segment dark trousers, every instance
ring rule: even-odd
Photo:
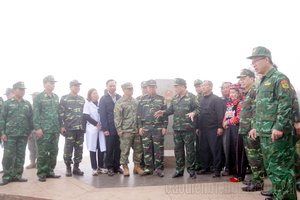
[[[104,153],[106,152],[101,152],[99,142],[98,142],[97,143],[96,152],[90,151],[90,157],[91,165],[92,169],[96,170],[99,166],[99,168],[103,168],[104,166]],[[98,141],[98,138],[97,140]]]
[[[107,166],[108,169],[112,169],[115,170],[119,169],[120,165],[120,140],[118,135],[108,135],[110,136],[105,136],[106,142],[106,155],[105,162]]]
[[[200,143],[200,151],[202,155],[202,161],[203,169],[210,169],[211,153],[213,157],[213,163],[215,168],[215,172],[220,172],[222,167],[222,136],[218,136],[217,133],[217,129],[212,129],[208,130],[201,130],[200,133],[199,137]]]

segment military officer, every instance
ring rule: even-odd
[[[187,162],[186,167],[191,179],[196,179],[195,166],[195,144],[196,125],[194,119],[194,117],[200,113],[200,109],[198,104],[197,97],[193,94],[187,91],[186,82],[183,78],[175,78],[173,86],[174,84],[176,95],[172,99],[170,106],[165,110],[160,110],[155,113],[155,117],[174,115],[173,116],[174,143],[175,145],[174,150],[175,154],[176,164],[176,172],[171,176],[174,178],[183,176],[185,166],[185,162]],[[185,157],[184,146],[186,149],[186,155]]]
[[[43,85],[45,90],[36,96],[33,103],[33,118],[34,128],[36,132],[37,140],[38,151],[37,166],[37,171],[38,181],[45,182],[47,178],[60,178],[60,175],[55,175],[54,170],[56,165],[58,150],[58,146],[60,127],[62,123],[59,117],[59,99],[57,95],[53,91],[55,87],[55,82],[54,76],[50,75],[43,78]]]
[[[269,178],[272,183],[272,192],[274,197],[266,198],[267,199],[297,199],[295,183],[295,173],[294,150],[293,139],[292,135],[293,131],[292,108],[292,97],[293,95],[290,82],[288,77],[274,68],[270,50],[261,46],[259,46],[253,49],[252,55],[247,58],[252,60],[252,65],[257,73],[262,75],[261,81],[257,89],[255,114],[254,123],[254,129],[250,131],[250,135],[254,140],[257,134],[260,138],[260,140],[265,169]]]
[[[24,82],[18,82],[13,85],[13,89],[14,97],[4,102],[1,114],[2,118],[1,128],[2,132],[1,138],[4,142],[4,153],[2,163],[4,169],[4,173],[2,177],[2,182],[0,185],[5,185],[11,182],[26,182],[28,179],[22,178],[25,155],[27,140],[31,135],[31,130],[33,129],[32,114],[32,107],[29,101],[22,99],[25,94],[25,87]]]
[[[154,113],[159,110],[164,110],[167,108],[164,97],[159,95],[156,93],[157,87],[155,80],[152,79],[147,81],[147,88],[148,94],[142,97],[139,103],[138,108],[138,115],[137,113],[138,121],[138,127],[139,133],[142,138],[142,142],[144,153],[144,157],[145,167],[144,172],[142,176],[148,175],[152,175],[155,167],[156,172],[159,177],[164,177],[164,136],[166,133],[168,122],[168,118],[166,117],[155,118]]]
[[[83,176],[84,172],[80,170],[79,165],[82,160],[83,148],[84,136],[84,132],[82,121],[83,123],[83,108],[85,101],[83,97],[79,95],[80,87],[81,83],[77,80],[72,80],[70,83],[70,93],[61,97],[60,102],[60,117],[63,123],[62,127],[60,129],[60,133],[65,137],[64,154],[63,156],[66,167],[66,176],[68,177],[72,176],[71,168],[71,164],[75,163],[74,164],[73,169],[73,174]],[[74,152],[74,157],[72,162],[73,150]]]

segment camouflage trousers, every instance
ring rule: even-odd
[[[202,167],[201,161],[200,146],[199,137],[198,135],[194,136],[196,137],[195,140],[196,140],[195,149],[195,170],[200,170]]]
[[[274,142],[272,142],[271,137],[260,137],[260,139],[265,168],[268,176],[272,184],[272,193],[276,199],[288,199],[292,200],[297,199],[295,183],[296,183],[295,176],[294,146],[291,134],[285,133],[282,137],[278,139]]]
[[[30,159],[31,163],[33,161],[35,162],[37,158],[38,151],[37,147],[37,143],[36,139],[37,140],[36,136],[35,131],[32,131],[32,136],[29,140],[28,138],[28,149],[30,153]]]
[[[251,138],[246,134],[247,135],[243,135],[244,146],[246,151],[247,159],[248,157],[248,162],[251,168],[252,174],[252,179],[253,183],[258,184],[259,184],[263,183],[265,175],[265,170],[262,152],[260,141],[260,137],[257,137],[255,141]]]
[[[42,137],[41,138],[37,138],[38,154],[37,163],[37,176],[44,176],[53,175],[57,160],[58,150],[58,143],[60,134],[58,133],[44,133]]]
[[[149,125],[150,126],[145,126],[143,127],[144,131],[144,135],[142,137],[142,142],[144,155],[145,171],[153,171],[155,167],[155,169],[164,169],[164,137],[162,134],[162,128],[156,128]],[[153,162],[154,164],[156,166],[153,166]]]
[[[195,169],[195,131],[174,131],[174,138],[173,136],[174,144],[174,150],[176,162],[176,171],[180,173],[184,173],[185,163],[186,161],[186,166],[188,173],[194,173]],[[186,150],[186,154],[184,148],[184,146]]]
[[[23,167],[25,159],[25,153],[27,141],[27,136],[7,136],[7,141],[4,142],[4,150],[2,162],[4,174],[3,173],[2,179],[5,180],[11,181],[13,179],[17,178],[21,178],[23,173]]]
[[[133,162],[135,163],[139,163],[141,162],[142,152],[143,152],[142,147],[140,136],[138,133],[124,133],[123,131],[123,135],[120,138],[120,147],[121,153],[120,160],[120,164],[127,164],[129,163],[129,159],[128,159],[131,147],[133,150]]]
[[[73,130],[71,131],[67,131],[64,135],[65,139],[64,150],[64,156],[63,154],[64,161],[66,165],[70,165],[74,163],[81,163],[82,159],[83,149],[84,136],[84,132],[81,130]],[[72,162],[73,151],[74,149],[74,157]]]

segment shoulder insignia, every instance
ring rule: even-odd
[[[267,82],[263,85],[267,86],[271,85],[271,82]]]
[[[289,80],[281,80],[281,84],[282,88],[286,89],[290,88],[288,81]]]

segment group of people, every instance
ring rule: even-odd
[[[133,85],[129,82],[122,84],[123,96],[116,93],[116,81],[111,79],[106,82],[105,94],[100,98],[97,90],[93,88],[88,91],[86,101],[82,96],[78,95],[81,83],[77,80],[70,81],[70,93],[59,98],[53,91],[56,82],[53,76],[47,76],[43,80],[45,90],[40,93],[34,93],[33,105],[23,99],[26,87],[22,81],[13,85],[13,97],[5,102],[1,101],[1,138],[4,142],[4,153],[2,162],[4,171],[0,185],[5,185],[12,181],[27,182],[22,176],[27,140],[33,138],[37,145],[37,163],[33,155],[29,168],[36,166],[39,181],[44,182],[48,178],[60,178],[54,172],[58,150],[59,133],[65,137],[64,156],[64,161],[66,165],[66,176],[79,175],[85,174],[79,168],[82,158],[84,136],[86,132],[86,143],[89,151],[93,177],[103,172],[112,177],[116,172],[128,177],[130,173],[128,165],[130,148],[133,149],[134,173],[143,176],[151,175],[155,172],[160,177],[164,177],[164,137],[167,132],[168,116],[173,115],[173,133],[176,168],[172,178],[182,177],[186,169],[192,179],[202,174],[213,173],[213,177],[217,178],[223,175],[231,175],[230,182],[242,182],[247,185],[241,189],[245,191],[259,191],[269,199],[297,199],[296,187],[300,189],[300,184],[296,184],[296,178],[299,172],[300,164],[299,157],[295,150],[296,137],[300,132],[300,120],[299,107],[296,93],[287,76],[278,71],[277,67],[273,62],[271,53],[267,48],[259,46],[253,49],[252,54],[248,58],[257,73],[261,78],[259,85],[255,86],[255,73],[248,69],[243,69],[238,76],[238,83],[225,82],[222,86],[222,98],[212,93],[213,83],[208,80],[202,81],[198,79],[193,82],[197,96],[187,90],[186,80],[177,77],[173,82],[175,93],[168,105],[165,98],[157,93],[157,82],[152,79],[142,82],[141,86],[143,94],[137,98],[133,98]],[[271,191],[263,191],[264,179],[267,174],[273,185]],[[252,180],[245,180],[247,165],[252,169]]]

